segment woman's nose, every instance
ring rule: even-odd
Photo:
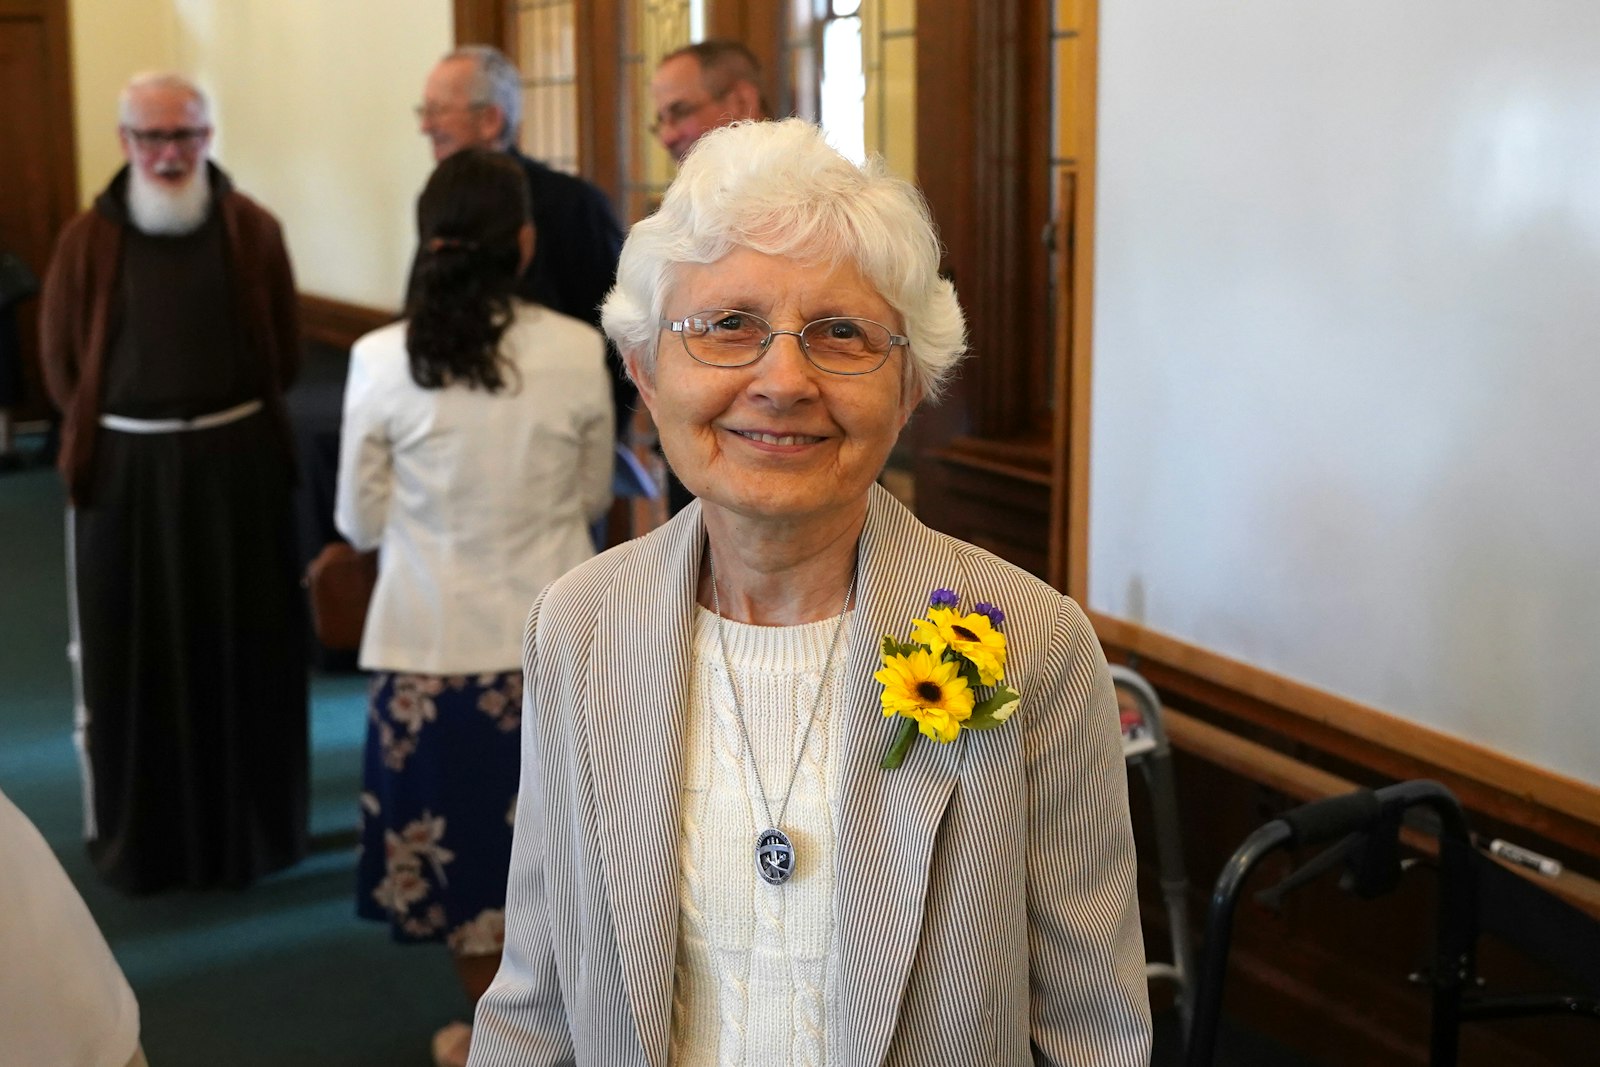
[[[763,355],[754,365],[757,374],[752,384],[758,392],[776,401],[790,402],[815,394],[817,386],[816,380],[817,370],[806,355],[800,335],[795,331],[774,330]]]

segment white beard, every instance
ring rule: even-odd
[[[136,166],[130,168],[127,195],[127,205],[134,224],[141,231],[149,235],[178,236],[193,232],[206,220],[210,204],[209,172],[202,161],[186,183],[175,190],[148,179]]]

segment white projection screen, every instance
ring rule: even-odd
[[[1600,782],[1600,4],[1590,0],[1335,0],[1331,2],[1118,0],[1101,4],[1086,603],[1102,615],[1429,727],[1588,784]]]

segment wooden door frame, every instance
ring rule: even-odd
[[[78,164],[70,41],[70,13],[67,0],[0,0],[0,22],[37,23],[42,31],[43,48],[41,97],[44,126],[44,160],[35,162],[47,215],[43,246],[35,250],[40,259],[28,264],[43,277],[61,229],[79,213]],[[19,325],[23,346],[23,373],[26,384],[25,402],[11,413],[21,426],[48,416],[52,408],[44,389],[37,345],[36,318],[40,304],[37,298],[23,302],[19,310]]]
[[[61,226],[78,213],[79,195],[72,65],[70,42],[70,12],[67,0],[0,0],[0,18],[38,18],[43,22],[47,54],[45,97],[49,127],[56,132],[50,143],[53,178],[49,185],[51,205]]]

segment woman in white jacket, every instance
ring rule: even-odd
[[[493,979],[503,942],[503,912],[518,779],[522,633],[530,604],[546,584],[594,554],[587,527],[609,506],[613,450],[612,405],[602,337],[589,325],[511,295],[535,241],[524,175],[504,153],[467,149],[440,163],[418,200],[418,246],[404,320],[368,334],[353,347],[345,398],[336,513],[337,528],[359,549],[379,548],[380,571],[360,649],[360,666],[372,672],[364,771],[357,913],[389,924],[397,942],[446,942],[473,1002]]]

